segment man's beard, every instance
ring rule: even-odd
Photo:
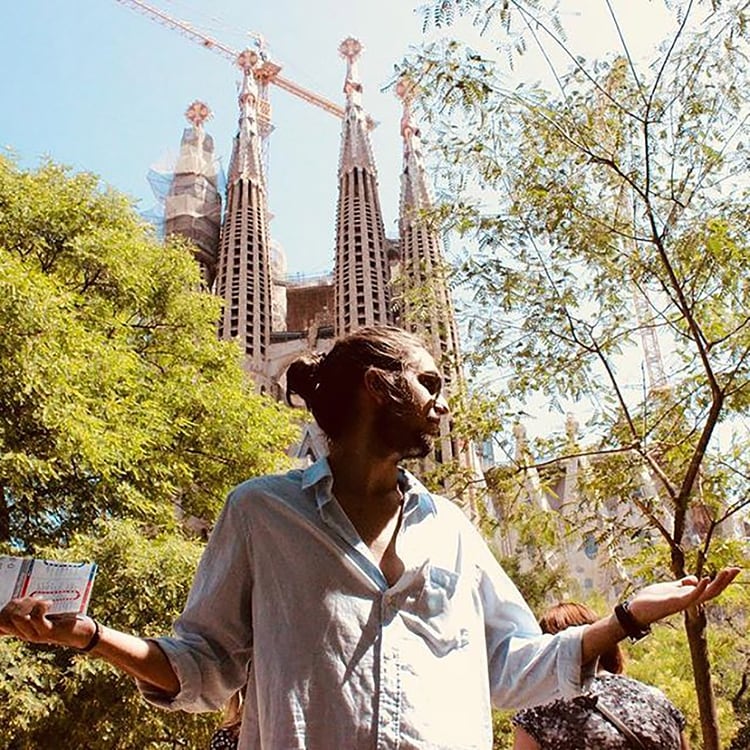
[[[433,438],[431,434],[418,427],[420,419],[412,402],[408,402],[404,404],[390,404],[382,408],[377,418],[376,425],[376,433],[385,449],[389,452],[397,452],[402,459],[419,458],[425,458],[433,449]]]

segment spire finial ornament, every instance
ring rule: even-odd
[[[240,87],[239,100],[241,110],[244,110],[244,117],[250,116],[254,121],[257,117],[256,109],[258,100],[257,89],[254,74],[254,70],[260,58],[256,51],[249,49],[244,49],[237,57],[236,64],[243,74],[243,79]],[[248,111],[248,107],[252,110],[252,114]]]
[[[403,138],[407,138],[414,134],[419,135],[419,130],[412,124],[412,112],[411,107],[416,95],[416,87],[413,81],[407,76],[402,76],[396,85],[395,90],[397,97],[402,100],[403,110],[400,126],[401,134]]]
[[[527,443],[527,431],[525,426],[517,419],[513,425],[512,431],[516,441],[517,449],[522,451],[525,450]]]
[[[364,49],[360,41],[352,37],[348,37],[342,41],[338,49],[341,56],[351,65],[356,61]]]
[[[186,119],[196,128],[202,127],[203,123],[212,117],[213,113],[205,102],[198,100],[194,100],[189,106],[185,112]]]
[[[260,58],[256,51],[246,48],[237,57],[237,65],[242,71],[243,75],[238,94],[239,116],[239,125],[230,166],[230,181],[240,177],[254,181],[260,185],[264,184],[261,160],[261,144],[259,133],[258,111],[260,103],[258,88],[255,75],[256,67]]]
[[[579,427],[579,423],[574,414],[572,413],[567,413],[566,418],[565,427],[567,436],[570,442],[575,442],[578,435]]]
[[[403,102],[405,106],[410,106],[414,99],[416,94],[416,87],[412,79],[408,75],[403,75],[398,81],[395,88],[396,94]]]
[[[248,75],[253,72],[260,59],[259,53],[252,49],[246,48],[237,56],[236,64],[245,75]]]
[[[352,37],[349,37],[341,42],[338,49],[340,56],[347,61],[347,72],[343,90],[349,103],[361,106],[361,101],[362,85],[358,75],[357,61],[363,50],[364,49],[360,41]]]

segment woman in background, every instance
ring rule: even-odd
[[[514,716],[514,750],[584,750],[591,747],[600,750],[690,750],[684,731],[686,718],[658,689],[623,675],[624,657],[618,644],[598,658],[598,671],[586,694],[573,699],[559,700],[537,707],[522,710]],[[562,602],[548,609],[540,621],[543,632],[554,634],[572,626],[588,624],[600,619],[587,605],[574,602]]]
[[[232,696],[227,703],[224,710],[224,715],[222,723],[212,736],[208,750],[237,750],[242,715],[243,697],[242,691],[237,691]]]

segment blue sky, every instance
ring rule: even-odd
[[[77,170],[89,170],[138,201],[138,209],[149,209],[155,202],[145,177],[150,166],[177,152],[187,106],[196,98],[207,102],[215,114],[206,127],[226,168],[237,123],[236,70],[230,62],[114,0],[25,0],[3,7],[1,54],[3,114],[0,120],[0,148],[14,150],[24,166],[35,166],[44,154]],[[246,31],[260,32],[266,37],[272,58],[283,65],[282,75],[337,102],[343,102],[344,61],[337,54],[338,42],[352,34],[366,46],[360,64],[365,106],[379,124],[373,135],[387,235],[396,235],[401,149],[398,127],[401,106],[393,94],[381,92],[410,43],[420,40],[422,23],[409,0],[337,0],[253,2],[234,0],[152,0],[152,4],[238,50],[252,43]],[[273,215],[272,234],[288,254],[290,272],[314,273],[329,269],[332,265],[340,124],[336,118],[274,87],[271,93],[276,128],[270,142],[269,206]]]
[[[195,99],[205,100],[215,114],[206,127],[226,168],[237,123],[236,70],[229,61],[114,0],[25,0],[5,3],[1,33],[0,60],[3,112],[0,122],[0,147],[16,152],[23,166],[35,166],[45,154],[78,170],[90,170],[137,201],[138,210],[149,210],[155,202],[146,178],[149,167],[177,154],[187,106]],[[346,66],[336,51],[341,39],[353,34],[366,46],[360,64],[365,106],[379,124],[372,135],[378,169],[386,234],[396,236],[401,152],[399,130],[400,104],[392,93],[382,91],[408,48],[422,40],[422,19],[411,0],[278,0],[259,2],[232,0],[148,0],[153,5],[238,50],[252,43],[247,31],[263,33],[273,59],[282,65],[284,76],[335,101],[343,102],[342,85]],[[336,118],[272,86],[275,128],[270,141],[269,207],[274,217],[270,231],[288,255],[289,271],[310,274],[329,270],[332,265],[340,124]],[[563,9],[578,45],[603,51],[616,42],[610,22],[602,14],[605,3],[564,0]],[[639,12],[633,12],[633,0],[615,0],[637,37],[645,35],[642,12],[655,4],[639,0]]]

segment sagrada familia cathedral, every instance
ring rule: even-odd
[[[371,121],[363,107],[357,61],[362,45],[350,37],[338,49],[346,62],[345,97],[339,160],[334,262],[332,275],[290,280],[283,255],[271,242],[263,154],[263,97],[258,94],[257,56],[243,53],[239,61],[243,76],[238,98],[239,118],[223,199],[212,137],[203,130],[209,108],[195,101],[186,113],[190,124],[183,133],[179,156],[164,199],[164,234],[181,234],[192,241],[206,287],[223,299],[223,312],[217,328],[221,338],[237,341],[244,352],[246,369],[260,391],[281,400],[285,391],[284,373],[288,364],[303,351],[328,351],[337,337],[366,325],[392,323],[416,332],[427,343],[443,371],[448,395],[456,397],[463,382],[458,334],[451,297],[446,278],[441,234],[424,221],[424,210],[432,206],[431,192],[423,161],[418,128],[411,113],[412,89],[406,80],[396,87],[404,106],[399,130],[403,144],[398,239],[386,238],[379,196],[377,173],[370,138]],[[481,484],[486,467],[473,443],[457,439],[446,416],[434,450],[423,469],[451,461]],[[605,590],[611,580],[604,564],[607,550],[573,543],[566,556],[572,573],[580,579],[584,590]],[[566,469],[558,487],[546,491],[533,470],[528,475],[527,501],[544,510],[557,510],[574,495],[577,464]],[[311,462],[327,451],[324,437],[314,423],[307,424],[291,453],[302,462]],[[493,512],[492,500],[466,492],[459,499],[468,515],[476,520]],[[513,554],[516,540],[504,533],[495,540],[503,554]],[[523,428],[518,427],[516,459],[525,464]]]
[[[287,278],[284,258],[271,242],[262,149],[262,104],[257,81],[258,55],[240,54],[239,122],[229,166],[223,211],[212,138],[203,129],[208,110],[205,104],[195,101],[186,114],[191,124],[183,133],[179,155],[165,202],[165,234],[183,234],[193,242],[206,286],[225,301],[219,327],[220,338],[236,340],[245,354],[245,366],[260,391],[281,399],[285,390],[284,373],[288,363],[305,350],[328,351],[336,338],[365,325],[392,323],[417,333],[428,344],[443,370],[448,394],[454,396],[462,379],[457,326],[444,268],[442,238],[421,217],[432,201],[422,158],[419,133],[411,114],[412,89],[405,80],[396,87],[404,107],[400,130],[404,145],[398,239],[386,238],[378,190],[377,172],[370,139],[371,121],[363,107],[357,61],[362,48],[358,41],[348,37],[338,48],[346,63],[345,98],[338,171],[338,196],[334,263],[332,275],[292,281]],[[455,438],[447,417],[431,460],[438,463],[451,461],[481,476],[477,453],[471,443]],[[325,440],[313,424],[294,451],[298,458],[313,460],[325,451]]]

